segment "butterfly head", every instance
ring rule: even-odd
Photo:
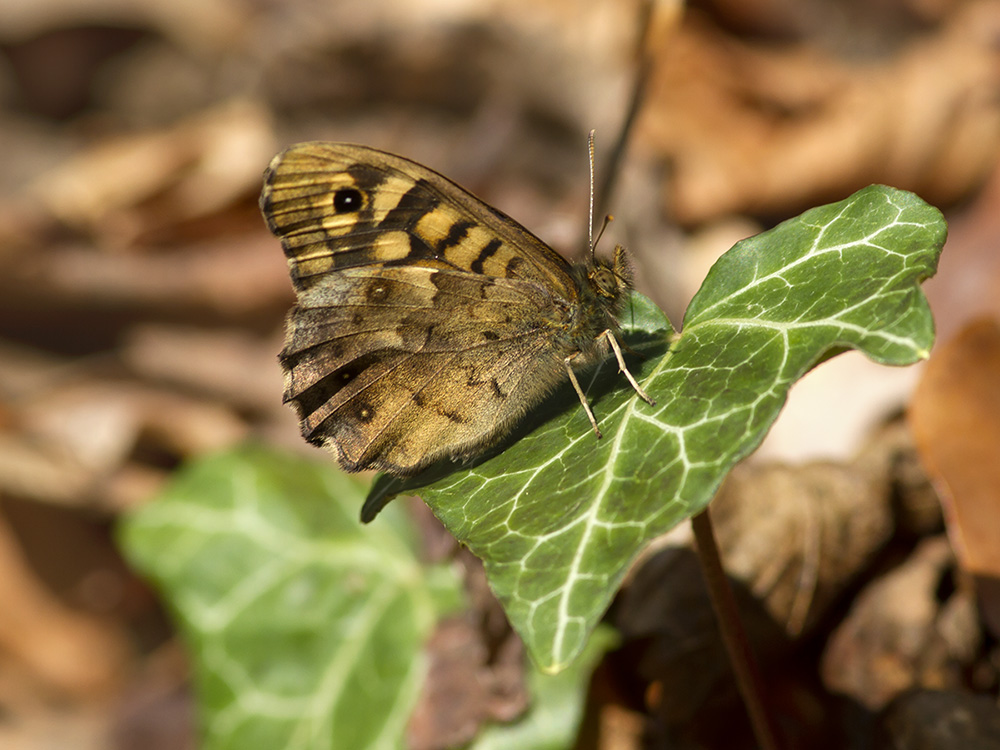
[[[608,301],[613,304],[617,304],[632,287],[632,274],[627,252],[623,246],[617,244],[612,262],[592,258],[587,274],[590,285],[598,297]]]

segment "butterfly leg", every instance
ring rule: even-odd
[[[580,386],[572,367],[571,361],[575,355],[567,356],[564,361],[570,380],[578,396],[598,438],[602,438],[602,434],[597,424],[597,422],[585,395]]]
[[[655,405],[655,401],[650,398],[639,385],[626,366],[620,346],[615,337],[612,331],[609,329],[604,331],[602,335],[606,337],[610,344],[613,350],[619,365],[619,370],[623,373],[638,395],[645,401],[651,405]]]

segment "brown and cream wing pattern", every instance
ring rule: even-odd
[[[275,157],[265,175],[261,206],[271,231],[279,237],[292,267],[295,285],[307,286],[328,271],[371,264],[427,264],[436,267],[447,266],[481,275],[538,282],[573,300],[576,290],[569,275],[570,263],[522,226],[439,173],[408,159],[364,146],[323,142],[308,142],[294,146]],[[352,211],[339,210],[353,198],[359,204]]]
[[[470,455],[504,431],[563,377],[565,355],[558,342],[578,295],[568,263],[529,232],[433,171],[397,156],[358,146],[312,143],[297,146],[276,157],[266,174],[261,206],[270,228],[282,240],[299,301],[288,318],[286,346],[280,357],[286,372],[285,399],[296,406],[305,438],[331,449],[347,470],[377,469],[409,474],[444,456]]]

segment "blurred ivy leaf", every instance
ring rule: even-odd
[[[368,519],[396,492],[416,492],[453,534],[483,560],[491,585],[540,668],[558,672],[579,654],[636,555],[652,539],[705,508],[731,467],[759,445],[784,403],[790,386],[818,362],[848,348],[858,349],[876,362],[903,366],[927,357],[934,338],[933,319],[919,283],[934,273],[947,228],[939,211],[908,192],[872,185],[837,203],[815,208],[764,233],[738,243],[715,264],[686,312],[682,335],[675,336],[666,318],[647,300],[634,294],[632,310],[624,319],[625,342],[644,358],[629,364],[657,406],[639,400],[610,363],[594,372],[587,391],[605,438],[597,441],[574,395],[568,389],[536,413],[535,429],[526,429],[502,452],[423,486],[426,476],[405,481],[382,477],[376,482],[362,515]]]
[[[195,661],[194,673],[206,749],[343,748],[402,748],[405,728],[426,674],[424,643],[439,616],[461,606],[460,582],[450,567],[426,567],[416,558],[412,527],[400,508],[387,510],[386,523],[366,529],[358,525],[355,513],[365,487],[331,466],[252,447],[198,461],[180,471],[161,497],[128,517],[120,530],[121,545],[133,564],[159,586],[170,604]]]

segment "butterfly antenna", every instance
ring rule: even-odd
[[[588,141],[590,185],[588,236],[591,258],[595,258],[595,252],[596,242],[594,238],[594,217],[595,195],[595,130],[590,130]]]
[[[595,195],[595,130],[591,130],[589,134],[588,143],[590,178],[589,220],[588,227],[589,246],[592,260],[596,257],[596,247],[604,233],[608,225],[614,220],[613,216],[609,214],[605,215],[600,229],[595,238],[594,231]]]
[[[605,231],[608,226],[614,219],[613,215],[608,214],[604,217],[601,229],[598,232],[596,237],[593,241],[593,247],[596,248],[596,246],[600,241]]]

